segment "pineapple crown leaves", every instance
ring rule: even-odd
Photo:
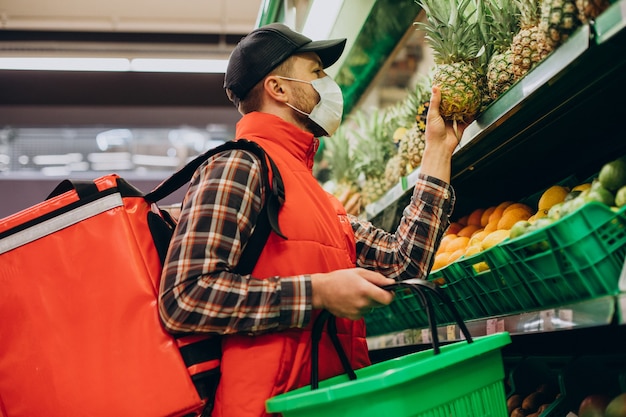
[[[426,76],[420,74],[416,85],[412,88],[407,90],[407,95],[404,100],[398,102],[385,110],[385,124],[388,130],[388,134],[393,136],[394,131],[399,127],[409,128],[416,120],[416,116],[418,116],[420,107],[425,103],[430,101],[430,86],[433,82]]]
[[[427,18],[426,22],[415,22],[415,26],[424,30],[426,38],[433,50],[435,61],[439,64],[446,64],[463,61],[468,62],[474,61],[483,54],[485,50],[483,37],[481,33],[477,12],[478,6],[475,0],[416,0],[425,12]]]
[[[368,113],[363,110],[359,110],[350,117],[354,127],[351,131],[353,137],[354,145],[351,149],[351,155],[354,160],[353,169],[357,172],[363,173],[366,178],[373,178],[382,177],[384,174],[386,163],[396,152],[396,148],[392,138],[387,132],[385,111],[375,109]]]
[[[325,138],[325,148],[323,157],[326,161],[330,170],[332,179],[337,183],[355,183],[357,176],[352,167],[350,151],[350,141],[347,134],[348,127],[343,123],[332,136]]]
[[[519,31],[520,12],[518,6],[514,0],[484,0],[485,6],[485,21],[490,39],[491,39],[495,53],[501,53],[509,47],[514,36]]]
[[[534,25],[539,22],[540,14],[540,1],[536,0],[513,0],[518,9],[520,13],[520,27],[529,27]]]

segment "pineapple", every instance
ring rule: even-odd
[[[482,82],[480,78],[481,72],[477,69],[478,57],[484,50],[481,34],[475,17],[476,7],[472,0],[418,0],[418,4],[425,10],[427,21],[414,23],[425,31],[426,38],[433,51],[436,66],[433,75],[433,84],[440,86],[442,97],[440,108],[441,115],[444,119],[453,121],[454,126],[458,123],[470,123],[481,109],[482,99],[480,88]]]
[[[540,28],[545,33],[548,43],[553,49],[557,47],[567,40],[570,35],[582,24],[578,16],[578,11],[575,0],[542,0],[541,7],[541,15]]]
[[[487,18],[487,23],[489,35],[492,40],[493,51],[490,56],[487,69],[488,94],[492,100],[495,100],[502,94],[511,87],[514,82],[512,67],[513,67],[513,59],[511,47],[511,42],[519,27],[519,12],[513,0],[486,0]]]
[[[528,71],[544,59],[552,50],[546,38],[545,34],[539,27],[539,6],[537,0],[514,0],[520,12],[520,29],[513,39],[511,46],[513,61],[512,69],[514,78],[516,81],[523,77]]]
[[[408,94],[406,98],[388,110],[385,125],[395,129],[392,134],[393,141],[398,147],[397,153],[388,161],[385,175],[388,184],[392,186],[398,181],[400,177],[405,176],[420,165],[425,144],[424,139],[425,119],[430,98],[429,86],[431,81],[424,76]]]
[[[354,170],[352,169],[349,138],[346,133],[348,129],[343,123],[332,136],[325,138],[325,149],[323,155],[323,160],[330,171],[330,180],[323,187],[337,197],[344,205],[353,195],[359,191]]]
[[[354,170],[362,175],[361,190],[364,206],[379,200],[389,189],[385,177],[385,171],[388,160],[395,154],[396,148],[391,137],[386,133],[385,115],[382,111],[375,109],[369,115],[363,110],[358,110],[351,119],[356,126],[350,131],[354,136],[354,145],[352,149],[354,160]]]
[[[609,0],[576,0],[576,4],[578,12],[578,17],[582,24],[586,24],[593,20],[600,15],[603,11],[607,9],[611,4]]]
[[[399,150],[398,152],[400,159],[405,171],[405,175],[420,166],[425,146],[425,136],[423,131],[417,121],[416,121],[404,134],[399,143]]]
[[[406,176],[407,172],[401,156],[399,153],[395,153],[386,163],[384,175],[385,185],[386,190],[391,188],[400,181],[401,177]]]

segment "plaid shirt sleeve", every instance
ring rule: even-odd
[[[443,234],[450,224],[450,219],[455,201],[454,189],[448,184],[436,178],[419,174],[410,203],[405,209],[399,225],[394,233],[388,233],[383,230],[376,228],[368,221],[354,219],[353,224],[357,245],[357,265],[364,268],[376,270],[386,276],[398,280],[413,278],[426,278],[434,259],[434,255]]]
[[[310,320],[311,304],[311,292],[310,279],[305,276],[283,277],[272,277],[268,279],[256,279],[249,275],[241,275],[231,272],[237,264],[243,248],[251,235],[264,198],[264,191],[260,181],[260,163],[254,155],[241,150],[225,151],[206,162],[195,174],[184,201],[179,221],[170,244],[162,275],[159,306],[161,318],[166,328],[173,333],[196,332],[227,334],[236,333],[258,333],[288,327],[302,327]]]

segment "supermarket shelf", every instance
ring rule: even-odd
[[[594,26],[596,34],[596,43],[601,44],[615,39],[618,35],[624,37],[626,34],[624,30],[626,27],[626,1],[621,1],[612,5],[612,6],[596,19]]]
[[[618,308],[622,308],[622,318],[626,307],[626,293],[618,296],[607,296],[543,310],[531,311],[517,314],[497,316],[481,319],[467,321],[466,324],[472,336],[482,336],[505,331],[513,335],[517,335],[552,332],[562,330],[578,329],[611,325],[616,315]],[[419,329],[409,329],[391,334],[369,337],[367,340],[370,351],[413,345],[427,345],[431,343],[431,336],[428,327]],[[451,324],[438,327],[437,333],[441,342],[448,342],[462,340],[463,338],[457,324]]]
[[[562,180],[565,172],[584,180],[598,170],[603,163],[615,155],[626,154],[626,142],[615,136],[617,132],[621,132],[623,115],[626,111],[626,76],[626,56],[622,53],[626,45],[626,30],[621,20],[614,17],[605,26],[604,42],[598,43],[595,39],[595,27],[583,26],[562,45],[484,111],[467,129],[452,160],[452,183],[458,196],[454,215],[462,216],[477,207],[485,207],[506,200],[522,200],[538,191]],[[409,200],[417,172],[413,172],[403,183],[398,184],[377,202],[366,208],[365,216],[377,226],[389,229],[395,228],[401,218],[402,210]],[[626,0],[613,5],[622,13]]]

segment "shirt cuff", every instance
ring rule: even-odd
[[[437,178],[419,173],[414,190],[413,197],[415,201],[419,201],[437,207],[441,207],[443,213],[449,217],[451,217],[456,198],[453,187],[448,183]]]
[[[281,278],[280,305],[280,321],[279,326],[282,328],[292,328],[294,327],[301,328],[308,324],[311,318],[312,302],[312,288],[310,276],[306,275],[300,275],[298,276]]]

